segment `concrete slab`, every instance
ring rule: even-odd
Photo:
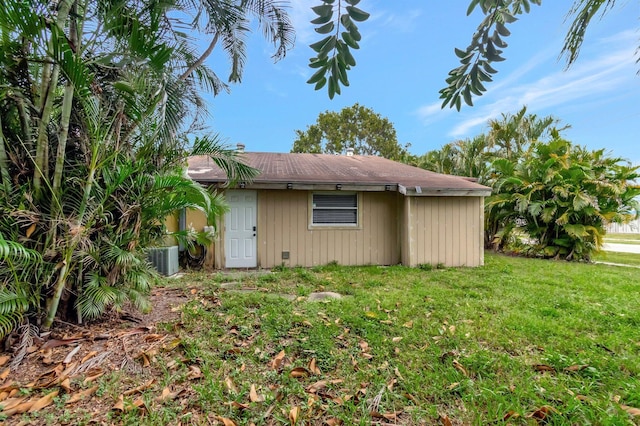
[[[335,299],[341,299],[342,295],[338,293],[332,292],[314,292],[316,293],[311,293],[308,297],[308,301],[319,301]]]
[[[598,261],[593,263],[606,265],[613,266],[624,267],[640,269],[640,266],[634,265],[621,264],[617,263],[607,262]]]
[[[625,253],[629,253],[640,254],[640,245],[628,244],[604,243],[603,246],[603,250],[607,251]]]

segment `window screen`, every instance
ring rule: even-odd
[[[356,226],[358,223],[358,215],[357,194],[344,194],[313,194],[313,210],[312,225],[337,225]]]

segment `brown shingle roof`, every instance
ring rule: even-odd
[[[420,187],[424,190],[480,191],[485,192],[491,189],[462,177],[440,174],[375,156],[360,156],[296,153],[271,153],[247,152],[241,154],[244,161],[249,165],[262,171],[253,183],[283,183],[324,184],[389,185],[399,185],[409,188]],[[222,170],[215,165],[207,156],[195,156],[188,159],[188,173],[194,180],[202,182],[223,182],[227,179]]]

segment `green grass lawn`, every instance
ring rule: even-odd
[[[630,407],[640,407],[640,282],[638,270],[596,265],[514,258],[488,254],[485,267],[474,269],[414,269],[402,267],[342,267],[333,265],[311,269],[285,269],[266,275],[244,278],[242,285],[258,290],[246,293],[220,290],[221,275],[189,274],[179,285],[202,285],[202,294],[184,307],[180,332],[188,359],[197,360],[205,378],[195,386],[197,404],[238,425],[289,424],[293,416],[301,424],[370,424],[374,421],[412,425],[450,421],[454,424],[532,424],[534,417],[545,417],[548,424],[635,424]],[[180,406],[150,412],[142,421],[152,424],[170,424]],[[317,290],[336,291],[347,297],[329,302],[307,302],[306,295]],[[296,294],[294,302],[284,299],[280,294]]]
[[[634,425],[640,418],[633,407],[640,407],[640,272],[636,269],[601,265],[527,259],[487,254],[484,268],[343,267],[332,265],[310,269],[282,269],[272,273],[237,278],[247,292],[224,290],[220,284],[230,279],[222,274],[190,274],[179,280],[167,280],[167,286],[189,287],[192,300],[183,306],[181,321],[158,328],[178,335],[181,350],[156,355],[152,360],[165,373],[142,396],[151,409],[143,415],[127,411],[117,416],[119,424],[136,424],[307,425],[435,424],[474,425],[501,424],[524,425]],[[132,379],[116,371],[102,378],[102,396],[121,393],[118,383]],[[309,302],[306,297],[313,291],[336,291],[345,298],[326,302]],[[168,395],[189,395],[159,403],[157,398],[163,387]],[[293,301],[281,296],[294,295]]]

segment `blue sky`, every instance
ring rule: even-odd
[[[564,21],[573,0],[547,0],[512,25],[505,56],[507,60],[496,65],[499,71],[484,96],[475,100],[474,107],[463,106],[462,110],[441,109],[438,94],[450,69],[459,65],[452,49],[466,47],[481,18],[479,12],[466,16],[468,0],[429,2],[422,0],[362,0],[359,7],[371,13],[370,19],[359,26],[363,37],[360,50],[353,52],[358,64],[348,74],[351,85],[330,101],[324,88],[317,92],[306,81],[312,73],[307,64],[313,53],[307,45],[320,39],[308,22],[315,17],[309,7],[318,4],[317,0],[291,0],[289,9],[296,31],[296,45],[284,60],[274,64],[271,58],[274,50],[257,32],[248,39],[248,58],[242,83],[231,86],[231,93],[208,99],[210,116],[207,125],[231,144],[243,142],[249,151],[289,152],[293,144],[296,129],[303,130],[316,121],[319,113],[329,110],[338,111],[357,102],[388,118],[395,126],[400,144],[411,143],[410,152],[419,155],[455,140],[475,136],[485,131],[487,120],[518,111],[523,105],[540,117],[551,115],[572,127],[564,133],[567,139],[593,149],[605,148],[612,154],[640,165],[640,64],[635,62],[640,41],[640,2],[636,0],[618,1],[614,9],[591,24],[578,61],[566,72],[564,60],[558,57],[569,22]],[[217,51],[206,62],[221,76],[228,76],[229,62]]]

